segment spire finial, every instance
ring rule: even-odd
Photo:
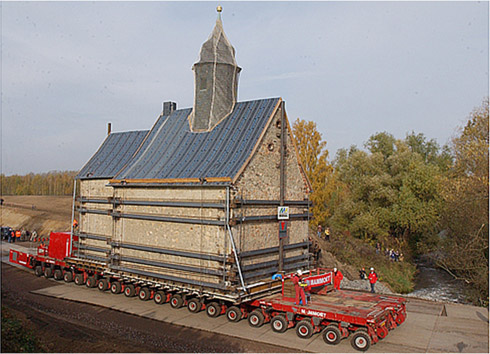
[[[222,6],[218,5],[216,9],[218,13],[218,20],[221,21],[221,18]]]

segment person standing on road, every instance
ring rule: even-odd
[[[377,275],[374,270],[371,266],[370,271],[368,278],[370,283],[371,289],[371,293],[375,293],[375,283],[376,283],[378,279]]]
[[[343,274],[336,268],[334,268],[334,289],[336,290],[340,290],[340,284],[343,278]]]
[[[301,270],[297,270],[297,272],[293,275],[292,279],[295,289],[295,304],[298,305],[300,304],[300,296],[301,298],[301,304],[305,305],[307,304],[306,299],[304,288],[305,287],[301,286],[302,282],[302,272]]]

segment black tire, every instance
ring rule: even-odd
[[[44,277],[47,278],[51,278],[53,275],[53,271],[51,267],[45,267],[44,272]]]
[[[264,316],[260,310],[254,310],[249,314],[248,319],[249,325],[253,327],[260,327],[263,325],[264,321]]]
[[[119,281],[115,281],[111,283],[110,289],[111,293],[116,294],[117,294],[121,293],[122,289],[122,285]]]
[[[236,306],[230,306],[226,311],[226,315],[227,319],[231,322],[237,322],[241,320],[242,318],[242,313],[240,309]]]
[[[134,297],[136,293],[136,292],[135,288],[133,284],[126,284],[124,288],[124,295],[127,297]]]
[[[183,306],[184,301],[181,295],[179,294],[173,294],[171,298],[170,299],[170,304],[172,308],[179,308]]]
[[[54,279],[57,280],[62,280],[63,278],[63,274],[61,270],[59,269],[55,269],[53,275]]]
[[[64,281],[68,283],[73,281],[73,273],[70,271],[65,271],[63,275],[63,277]]]
[[[370,347],[371,343],[371,339],[367,332],[366,331],[362,329],[358,329],[352,334],[351,341],[351,346],[355,349],[359,351],[367,351]]]
[[[296,327],[296,333],[299,338],[305,339],[309,339],[313,334],[313,327],[310,321],[311,320],[306,319],[299,322],[298,323]]]
[[[151,296],[151,292],[149,288],[147,287],[142,287],[139,292],[138,295],[139,299],[143,301],[145,301],[149,300]]]
[[[339,343],[341,341],[342,337],[341,333],[337,325],[328,325],[322,332],[322,337],[326,344],[335,345]]]
[[[193,313],[197,313],[201,311],[202,307],[202,304],[200,300],[196,298],[191,298],[187,303],[187,307],[189,311]]]
[[[83,273],[79,273],[75,275],[74,280],[75,284],[78,285],[83,285],[85,282],[84,275]]]
[[[280,333],[284,333],[288,328],[288,321],[285,317],[284,315],[276,315],[271,321],[271,327],[274,332]]]
[[[88,288],[92,288],[96,287],[97,283],[97,281],[95,277],[93,276],[89,276],[86,281],[86,285]]]
[[[221,306],[216,302],[211,302],[206,305],[206,313],[209,317],[214,318],[219,316],[221,312]]]
[[[107,279],[103,278],[99,280],[97,284],[98,289],[103,292],[109,289],[109,283]]]
[[[43,275],[43,271],[42,266],[39,265],[34,268],[34,274],[39,277]]]
[[[156,304],[160,305],[165,303],[167,298],[167,295],[162,291],[157,291],[156,293],[155,291],[154,297],[153,299]]]

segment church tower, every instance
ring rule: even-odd
[[[196,132],[206,132],[211,130],[232,112],[237,99],[238,83],[239,73],[241,69],[237,64],[235,58],[235,50],[225,35],[221,18],[222,7],[218,6],[218,16],[215,27],[208,39],[202,46],[200,53],[200,60],[193,65],[193,69],[195,77],[195,93],[193,110],[189,118],[191,131]]]

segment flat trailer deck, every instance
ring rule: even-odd
[[[153,300],[158,306],[168,302],[172,308],[187,307],[189,311],[194,313],[205,311],[210,318],[225,315],[230,322],[236,322],[246,318],[251,327],[259,327],[269,322],[273,330],[280,333],[284,332],[289,328],[294,328],[298,337],[305,339],[320,331],[325,343],[333,345],[350,336],[352,345],[356,350],[365,351],[373,344],[386,337],[389,331],[402,324],[406,317],[405,298],[344,290],[332,291],[333,273],[331,269],[315,269],[306,271],[302,282],[307,292],[307,305],[295,305],[295,292],[291,274],[277,274],[270,280],[255,283],[245,289],[240,289],[240,294],[212,291],[191,283],[187,284],[170,280],[171,274],[167,279],[115,271],[102,262],[76,259],[70,252],[68,233],[52,233],[50,245],[40,245],[34,253],[25,253],[11,248],[9,258],[10,262],[19,264],[34,270],[35,275],[69,282],[117,294],[123,293],[128,297],[136,296],[143,301]]]

